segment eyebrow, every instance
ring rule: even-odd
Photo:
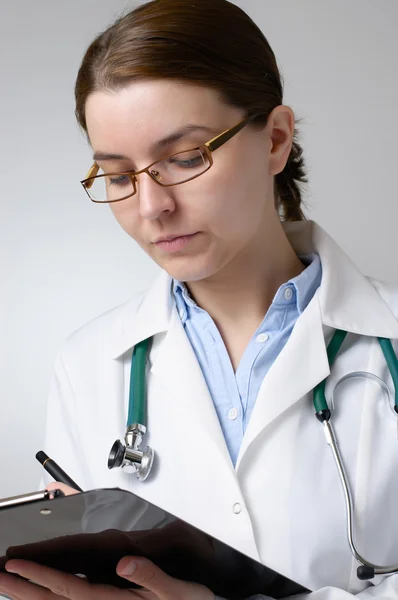
[[[150,152],[153,153],[177,141],[188,134],[197,131],[204,131],[217,136],[217,132],[213,129],[205,126],[193,124],[187,124],[179,129],[153,144],[150,148]],[[130,157],[124,155],[104,152],[100,151],[96,151],[93,156],[93,161],[110,160],[130,160]]]

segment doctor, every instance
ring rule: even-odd
[[[108,202],[118,223],[163,270],[151,287],[131,301],[91,321],[68,339],[57,360],[48,409],[46,450],[85,489],[117,486],[135,492],[313,590],[310,600],[398,599],[398,574],[360,582],[347,540],[345,503],[334,461],[313,407],[313,389],[327,377],[326,394],[355,504],[355,542],[367,559],[380,564],[398,563],[398,466],[397,419],[386,397],[394,395],[393,383],[377,338],[390,338],[398,352],[398,287],[365,277],[322,228],[302,215],[300,186],[305,174],[292,109],[282,104],[282,87],[273,52],[261,32],[243,11],[225,0],[157,0],[128,13],[94,41],[83,58],[76,84],[76,114],[94,152],[94,163],[83,185],[93,201]],[[134,573],[124,576],[144,585],[149,591],[100,590],[82,580],[33,565],[10,560],[9,569],[41,584],[45,590],[8,574],[0,577],[0,588],[16,599],[149,598],[153,600],[213,600],[212,591],[168,578],[147,561],[138,562]],[[145,440],[156,452],[153,471],[144,483],[121,469],[108,470],[109,446],[124,435],[128,404],[131,358],[134,345],[151,337],[147,366],[148,429]],[[334,364],[330,367],[326,348],[337,328],[348,332]],[[357,371],[370,373],[384,381],[386,390],[366,375],[341,382],[342,377]]]

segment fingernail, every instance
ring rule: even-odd
[[[9,566],[6,562],[5,569],[6,571],[10,573],[18,573],[18,569],[11,565]]]
[[[137,565],[135,561],[133,560],[129,561],[124,568],[120,573],[121,575],[126,576],[132,575],[135,571],[137,567]]]

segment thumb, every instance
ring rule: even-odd
[[[168,598],[177,598],[176,593],[176,588],[180,581],[171,577],[149,560],[141,557],[135,557],[127,556],[122,558],[117,565],[117,574],[122,577],[143,587],[157,595],[162,600],[168,600]]]
[[[122,577],[145,588],[162,600],[215,600],[214,594],[207,588],[199,584],[187,582],[174,578],[168,575],[153,563],[147,559],[140,557],[127,556],[122,558],[117,565],[117,574]]]

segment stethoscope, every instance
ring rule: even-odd
[[[331,448],[343,489],[345,499],[347,518],[347,530],[349,546],[353,555],[361,564],[357,569],[357,577],[361,580],[371,579],[378,574],[390,574],[398,572],[398,564],[386,566],[376,565],[367,560],[358,552],[354,540],[354,506],[350,488],[341,455],[331,421],[331,413],[325,397],[326,378],[315,387],[313,393],[313,400],[317,419],[324,424],[324,431],[327,443]],[[393,409],[398,416],[398,361],[390,340],[386,338],[378,337],[379,342],[394,384],[395,396]],[[331,367],[348,332],[341,330],[336,330],[327,350],[328,360]],[[378,383],[389,400],[389,389],[384,382],[376,376],[366,372],[354,372],[343,377],[337,383],[333,391],[343,382],[356,377],[365,377]]]
[[[148,445],[141,451],[140,446],[146,430],[146,361],[149,348],[150,337],[135,346],[132,355],[130,375],[129,406],[125,437],[124,441],[116,440],[111,449],[108,460],[108,469],[119,467],[129,473],[135,473],[139,481],[144,481],[150,474],[154,458],[154,452]],[[316,417],[324,426],[324,431],[327,443],[331,448],[343,489],[345,499],[347,518],[347,530],[350,549],[353,555],[361,565],[357,569],[357,575],[359,579],[364,580],[370,579],[379,574],[387,574],[398,573],[398,565],[380,566],[367,561],[357,550],[354,540],[354,507],[351,491],[334,430],[331,420],[332,413],[326,401],[325,392],[327,377],[313,389],[313,400]],[[377,337],[389,369],[394,384],[395,394],[393,409],[398,416],[398,359],[395,353],[390,340],[386,338]],[[341,330],[336,330],[327,349],[328,362],[331,369],[338,352],[348,332]],[[385,383],[378,377],[369,373],[358,371],[341,377],[333,391],[344,382],[355,377],[365,377],[378,383],[384,394],[390,399],[389,390]]]
[[[146,362],[150,339],[150,337],[140,342],[134,346],[131,363],[129,395],[129,406],[124,443],[120,440],[116,440],[111,449],[108,460],[108,469],[120,467],[128,473],[136,473],[137,478],[143,482],[148,476],[152,468],[154,457],[154,452],[151,448],[147,446],[141,452],[140,447],[142,439],[146,432],[147,415],[146,406]]]

